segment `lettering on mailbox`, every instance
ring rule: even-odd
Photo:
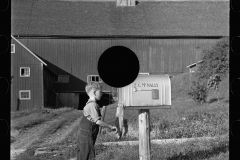
[[[158,87],[158,84],[156,83],[134,83],[134,87]]]

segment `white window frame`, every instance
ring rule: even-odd
[[[142,73],[144,72],[140,72],[139,75],[148,75],[150,74],[146,72]]]
[[[88,75],[87,78],[87,82],[93,82],[102,83],[103,82],[99,75]],[[99,77],[99,81],[98,82],[96,81],[92,81],[92,77],[96,77],[94,78]]]
[[[31,91],[29,90],[20,90],[19,93],[19,99],[22,100],[30,100],[31,98]],[[22,92],[28,92],[29,93],[29,97],[27,98],[22,98],[21,95]]]
[[[20,77],[30,77],[30,67],[20,67]],[[21,75],[21,70],[23,69],[29,69],[29,73],[28,71],[29,74],[25,75]]]
[[[15,44],[11,44],[11,53],[15,53]]]

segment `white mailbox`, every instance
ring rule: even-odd
[[[138,76],[134,82],[129,85],[125,87],[121,88],[118,89],[118,103],[120,103],[127,107],[131,108],[131,106],[140,106],[138,107],[145,106],[170,106],[171,104],[171,84],[170,79],[168,75],[138,75]]]

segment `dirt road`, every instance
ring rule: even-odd
[[[45,114],[39,113],[33,114],[13,119],[12,120],[11,134],[13,141],[11,144],[11,159],[14,159],[18,155],[23,152],[32,145],[36,145],[40,147],[45,147],[62,141],[66,137],[70,134],[73,129],[76,128],[79,123],[79,119],[83,112],[76,110],[71,109],[57,113],[44,113]]]

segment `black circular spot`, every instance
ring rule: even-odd
[[[119,88],[126,86],[130,84],[137,78],[139,71],[139,63],[138,58],[134,52],[128,48],[127,48],[123,46],[114,46],[112,47],[107,49],[100,57],[98,61],[98,71],[99,75],[103,81],[104,82],[110,86],[114,87]]]

